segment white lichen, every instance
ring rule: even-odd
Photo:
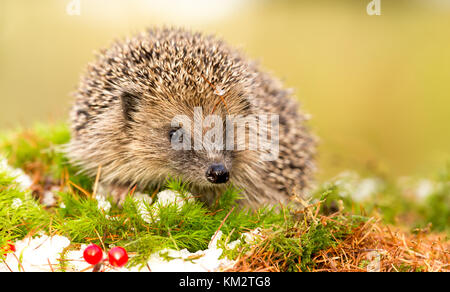
[[[151,205],[152,201],[151,197],[148,195],[138,192],[134,194],[133,198],[136,204],[138,212],[143,220],[147,223],[151,223],[153,218],[148,208]]]
[[[58,270],[60,263],[60,255],[62,252],[70,243],[69,239],[63,236],[58,236],[49,237],[46,235],[42,235],[36,238],[32,238],[28,237],[14,243],[16,251],[13,253],[8,253],[4,262],[0,264],[0,271],[23,271],[29,272],[52,271]]]
[[[16,199],[13,199],[11,206],[13,209],[17,209],[21,206],[23,205],[23,201],[19,198],[14,198]]]
[[[7,254],[5,261],[0,263],[0,271],[58,271],[61,267],[61,260],[64,261],[64,269],[67,271],[92,271],[92,266],[85,261],[83,257],[83,252],[87,245],[83,244],[80,248],[66,251],[62,260],[62,251],[70,245],[70,240],[63,236],[57,236],[49,237],[45,234],[35,238],[28,238],[15,242],[16,252]],[[210,242],[208,249],[199,251],[192,253],[185,249],[180,250],[166,249],[160,251],[152,254],[148,259],[146,267],[142,268],[137,266],[129,268],[114,268],[107,264],[102,266],[102,271],[180,271],[222,271],[232,267],[236,262],[223,256],[223,249],[218,247],[218,243],[222,238],[223,234],[219,231]],[[104,258],[107,259],[107,255],[104,251]]]
[[[0,172],[5,172],[10,176],[14,178],[14,180],[17,184],[22,190],[26,190],[29,189],[32,184],[32,179],[27,175],[21,169],[15,168],[12,167],[8,164],[7,159],[0,155]]]
[[[95,200],[96,198],[98,204],[97,205],[98,209],[102,210],[106,213],[108,213],[111,208],[111,203],[108,201],[107,201],[105,196],[98,194],[95,196]]]

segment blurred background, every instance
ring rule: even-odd
[[[93,59],[95,51],[109,45],[113,39],[127,36],[154,25],[177,25],[216,34],[245,51],[251,58],[259,60],[263,67],[282,79],[288,87],[293,88],[304,109],[312,115],[311,128],[320,137],[319,158],[319,178],[327,178],[345,169],[380,172],[398,176],[426,176],[443,167],[450,159],[450,0],[379,1],[381,15],[368,15],[367,8],[371,0],[315,1],[199,0],[195,1],[177,0],[52,0],[33,1],[25,0],[1,0],[0,8],[0,130],[32,125],[36,121],[58,121],[67,119],[71,96],[87,63]]]

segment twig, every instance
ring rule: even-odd
[[[77,185],[73,182],[69,180],[68,183],[76,188],[88,197],[92,197],[90,193],[86,190],[82,188],[83,187]]]
[[[97,192],[98,185],[101,172],[101,170],[102,166],[100,165],[99,164],[98,169],[94,185],[93,190],[92,197],[96,197],[95,196]]]
[[[10,272],[14,272],[12,270],[6,262],[5,260],[2,260],[3,262],[9,270]]]
[[[201,75],[204,80],[211,86],[214,91],[217,91],[217,88],[203,75],[204,74],[200,72]],[[224,96],[223,94],[218,94],[225,107],[227,111],[229,115],[230,113],[228,107],[225,101]],[[212,110],[211,114],[213,114],[215,110],[217,105],[220,101],[216,103]]]
[[[210,242],[211,243],[212,243],[220,230],[224,223],[231,213],[235,208],[235,206],[233,206],[233,207],[228,213],[222,221],[218,229],[215,233],[213,237]]]
[[[47,258],[47,261],[49,265],[52,272],[54,272],[54,270],[51,263],[50,262],[49,258]]]

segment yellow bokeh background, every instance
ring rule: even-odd
[[[319,157],[319,177],[329,177],[345,169],[374,170],[396,175],[428,175],[443,167],[450,157],[450,0],[394,1],[381,0],[381,15],[368,15],[366,9],[371,0],[317,1],[200,0],[196,1],[168,0],[164,1],[144,0],[79,0],[80,11],[68,9],[74,0],[33,1],[25,0],[1,0],[0,8],[0,130],[30,125],[37,121],[51,121],[66,120],[71,98],[70,94],[75,88],[86,64],[93,59],[94,51],[107,46],[115,38],[121,38],[154,25],[175,25],[216,34],[245,51],[249,57],[259,60],[262,66],[283,80],[287,86],[293,88],[304,109],[312,115],[311,127],[320,138]]]

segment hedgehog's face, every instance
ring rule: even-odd
[[[167,142],[170,145],[168,151],[169,155],[168,160],[168,164],[172,167],[173,174],[178,175],[189,181],[205,186],[213,184],[214,185],[227,183],[230,179],[233,167],[233,162],[234,150],[225,150],[221,144],[216,142],[223,139],[217,137],[218,135],[225,136],[225,131],[216,132],[217,136],[212,139],[209,132],[213,129],[205,130],[193,124],[194,129],[190,128],[185,122],[182,126],[172,124],[168,133]],[[201,141],[200,136],[194,132],[203,132]]]
[[[198,186],[209,187],[219,186],[228,183],[233,177],[233,171],[240,160],[236,158],[240,156],[240,151],[236,151],[234,141],[229,141],[230,136],[227,132],[227,119],[231,115],[242,115],[243,106],[248,109],[248,105],[234,106],[230,105],[228,110],[214,103],[205,102],[205,99],[200,100],[202,105],[188,102],[184,99],[172,103],[159,101],[140,99],[141,104],[132,110],[125,108],[133,102],[123,102],[125,109],[124,113],[128,112],[130,116],[124,115],[125,121],[131,129],[135,149],[140,149],[139,156],[141,160],[143,154],[148,158],[144,160],[147,169],[157,168],[160,176],[174,176],[179,177]]]

